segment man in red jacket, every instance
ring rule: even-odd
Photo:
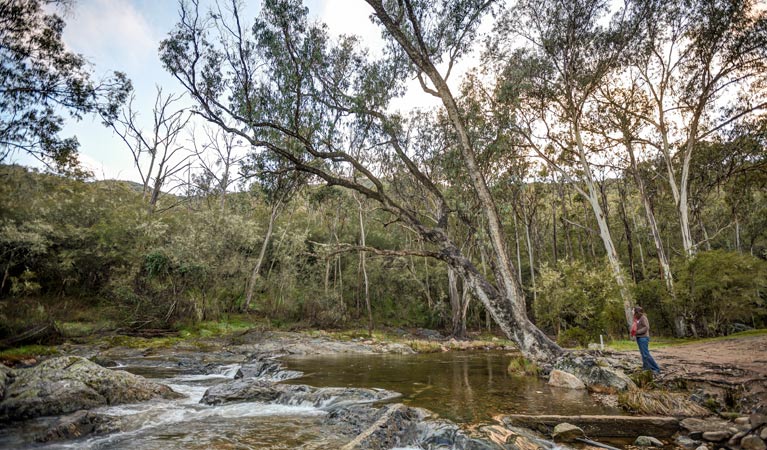
[[[660,374],[660,369],[658,365],[650,354],[649,349],[649,322],[641,307],[637,306],[633,307],[634,321],[631,330],[632,337],[635,337],[641,354],[643,370],[650,370],[655,374]]]

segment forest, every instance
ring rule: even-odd
[[[621,5],[600,1],[521,0],[512,6],[477,0],[435,2],[367,0],[386,43],[382,52],[368,51],[361,36],[334,36],[297,0],[267,0],[258,17],[242,17],[238,2],[222,2],[209,11],[195,0],[181,3],[177,24],[160,45],[160,60],[178,82],[176,94],[158,89],[153,110],[137,111],[129,82],[119,73],[100,83],[90,79],[84,62],[57,45],[64,21],[37,7],[10,15],[4,1],[0,17],[51,26],[50,33],[40,33],[37,54],[24,48],[31,40],[7,30],[0,32],[2,55],[24,54],[10,59],[39,58],[36,64],[3,65],[0,142],[0,339],[14,337],[36,323],[55,322],[63,331],[85,321],[100,329],[166,329],[243,314],[276,328],[361,329],[429,328],[460,338],[479,331],[507,335],[529,356],[555,356],[560,346],[584,345],[604,337],[626,337],[633,304],[645,308],[657,334],[680,337],[724,335],[767,325],[767,14],[752,0],[628,1]],[[58,138],[61,105],[75,115],[98,114],[126,145],[108,151],[131,152],[142,183],[97,179],[78,166],[76,141]],[[441,103],[438,108],[400,112],[389,107],[412,80]],[[14,152],[29,152],[47,163],[47,171],[11,164]],[[450,70],[473,59],[479,61],[454,85]],[[480,25],[492,18],[492,30],[480,34]],[[149,117],[155,126],[142,126],[139,117]]]

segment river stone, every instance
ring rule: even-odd
[[[115,432],[119,430],[116,419],[84,410],[81,410],[66,416],[62,417],[50,428],[35,439],[38,442],[47,442],[74,439],[93,434],[105,434]]]
[[[700,443],[699,441],[694,440],[687,436],[686,436],[681,435],[676,438],[676,444],[681,447],[692,449],[696,448]]]
[[[568,355],[561,358],[555,363],[554,368],[574,375],[593,391],[624,391],[636,387],[633,381],[619,369],[610,367],[607,363],[590,356],[575,356]]]
[[[709,450],[707,446],[708,445],[703,444],[699,446],[694,450]]]
[[[282,381],[303,376],[303,372],[284,369],[281,363],[270,358],[258,357],[253,361],[243,364],[234,375],[234,379],[249,378],[254,378],[269,381]]]
[[[756,413],[750,415],[749,420],[750,424],[752,428],[756,428],[767,423],[767,415]]]
[[[743,450],[767,450],[767,446],[763,440],[758,436],[754,435],[750,435],[745,437],[741,440],[740,445]]]
[[[731,437],[728,441],[728,445],[733,446],[737,446],[742,438],[747,435],[747,431],[739,431]]]
[[[548,383],[550,385],[556,387],[578,390],[586,389],[585,384],[578,378],[575,375],[556,369],[551,371]]]
[[[728,439],[733,435],[729,430],[722,430],[720,431],[709,431],[703,432],[702,437],[704,440],[712,442],[720,442]]]
[[[287,405],[308,405],[325,409],[342,404],[367,403],[395,398],[401,394],[390,391],[379,389],[347,388],[333,387],[319,388],[306,385],[293,385],[275,384],[261,380],[247,379],[241,379],[213,386],[206,391],[200,402],[213,405],[242,401],[247,401],[282,404]]]
[[[635,441],[633,445],[641,447],[663,447],[664,444],[659,440],[653,437],[649,436],[638,436]]]
[[[554,427],[553,431],[551,436],[554,441],[559,442],[573,442],[577,438],[581,438],[585,436],[584,431],[580,428],[574,425],[567,423],[560,423]]]
[[[0,364],[0,401],[2,401],[5,395],[8,386],[11,382],[15,376],[14,370],[2,364]]]
[[[14,380],[7,388],[6,396],[0,404],[0,421],[29,419],[37,417],[70,413],[82,409],[88,409],[99,406],[138,402],[158,398],[170,399],[184,397],[167,386],[147,380],[145,378],[122,371],[107,369],[84,358],[72,356],[49,359],[29,369],[18,369]]]
[[[767,440],[767,427],[764,427],[761,431],[760,435],[759,435],[762,440]]]

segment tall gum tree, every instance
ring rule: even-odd
[[[519,2],[499,20],[487,56],[499,67],[500,75],[498,83],[499,99],[513,109],[516,130],[526,138],[531,149],[551,167],[557,169],[589,204],[598,226],[598,232],[623,301],[627,326],[631,325],[633,296],[609,227],[605,204],[600,203],[601,193],[595,171],[594,159],[606,159],[589,130],[589,112],[594,108],[597,89],[603,84],[626,50],[638,36],[645,14],[638,2],[626,2],[621,9],[611,14],[609,2],[600,0],[580,0],[568,2],[549,0],[524,0]],[[517,37],[522,37],[526,45],[519,47]]]
[[[702,142],[715,138],[750,117],[767,109],[767,11],[752,0],[700,0],[688,1],[676,0],[657,4],[651,20],[647,22],[646,39],[641,52],[636,55],[631,66],[642,82],[642,89],[653,107],[650,112],[635,108],[632,113],[643,120],[654,131],[645,137],[661,154],[665,165],[667,178],[677,209],[684,254],[688,259],[695,254],[697,246],[692,231],[689,200],[690,171],[693,154]]]
[[[529,321],[519,283],[505,249],[506,240],[490,193],[477,167],[472,146],[450,89],[434,63],[445,57],[449,67],[461,56],[475,35],[475,29],[487,6],[487,2],[453,2],[436,7],[408,1],[382,3],[370,0],[377,20],[391,39],[381,59],[373,60],[360,47],[357,37],[330,38],[324,25],[308,22],[308,10],[295,0],[266,0],[252,26],[245,26],[236,1],[207,14],[201,11],[198,2],[182,3],[179,22],[161,46],[162,62],[196,102],[195,113],[246,140],[253,148],[269,150],[292,170],[303,172],[325,183],[351,189],[378,203],[381,210],[391,215],[393,223],[413,231],[426,245],[423,250],[407,248],[378,249],[367,247],[363,250],[376,254],[425,256],[439,259],[457,271],[503,331],[530,358],[552,360],[564,351]],[[386,113],[391,98],[403,92],[403,83],[414,72],[427,90],[439,96],[461,141],[461,154],[474,188],[484,207],[493,254],[491,265],[496,279],[488,279],[451,239],[447,229],[455,210],[407,147],[402,118]],[[409,177],[437,213],[423,210],[423,204],[390,188],[379,167],[400,166],[399,175]],[[366,148],[364,163],[351,149]],[[426,77],[435,88],[428,87]]]

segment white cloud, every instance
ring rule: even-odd
[[[145,64],[155,58],[160,37],[155,34],[145,18],[128,0],[84,0],[75,4],[71,17],[67,17],[67,26],[64,33],[64,38],[67,45],[93,62],[101,69],[111,69],[118,68],[122,70],[139,69]]]

